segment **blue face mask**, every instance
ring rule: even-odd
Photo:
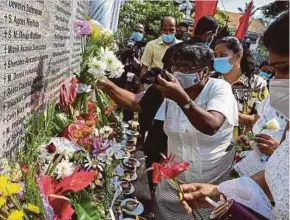
[[[167,35],[168,34],[162,34],[162,40],[166,43],[172,43],[175,39],[175,34],[171,34]]]
[[[179,71],[173,73],[173,74],[176,78],[180,84],[183,89],[187,89],[194,86],[200,82],[200,78],[198,74],[199,73],[184,74],[186,73],[178,72]]]
[[[271,74],[261,71],[260,70],[259,76],[260,76],[265,79],[268,80],[271,78]]]
[[[131,39],[134,41],[141,41],[143,38],[143,33],[137,32],[133,32],[131,36]]]
[[[222,74],[224,74],[228,73],[232,70],[233,66],[229,61],[229,59],[232,57],[222,57],[220,58],[215,58],[214,61],[214,69],[218,72]]]

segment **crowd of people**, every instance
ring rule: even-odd
[[[289,219],[289,144],[288,140],[289,94],[289,10],[277,17],[266,30],[262,41],[269,51],[269,60],[260,65],[255,62],[248,47],[240,40],[233,36],[216,39],[219,29],[219,23],[212,17],[206,16],[201,18],[195,27],[192,38],[188,32],[189,26],[185,23],[176,24],[174,17],[165,17],[161,22],[159,38],[143,44],[145,31],[143,24],[137,24],[129,40],[137,52],[130,56],[132,61],[126,71],[125,77],[131,83],[135,77],[134,90],[118,85],[107,79],[101,82],[102,89],[118,104],[131,112],[139,112],[139,116],[144,152],[147,156],[146,164],[149,168],[153,162],[160,161],[160,153],[174,154],[177,162],[188,161],[189,169],[178,177],[184,193],[180,199],[174,184],[164,178],[158,186],[153,185],[149,174],[149,182],[154,200],[154,217],[159,220],[174,219],[209,219],[213,209],[206,201],[206,196],[216,201],[222,195],[250,208],[258,210],[271,202],[271,215],[265,210],[259,213],[268,219]],[[274,133],[260,132],[265,123],[274,118],[279,122],[279,130]],[[240,162],[235,162],[236,145],[251,146]],[[250,199],[245,199],[245,194],[254,197],[265,193],[267,201],[256,198],[255,203]],[[187,213],[180,200],[186,201],[194,210],[194,215]],[[246,162],[252,172],[247,172],[238,164]],[[233,180],[228,180],[235,169],[240,177]],[[248,132],[255,134],[254,139],[249,141]],[[241,187],[248,183],[259,187]],[[133,119],[133,115],[129,117],[125,116],[127,120]],[[124,58],[123,63],[129,63]]]

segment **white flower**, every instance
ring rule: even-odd
[[[101,166],[99,164],[98,160],[94,159],[90,157],[89,153],[88,152],[85,160],[84,166],[87,170],[88,172],[91,169],[96,169],[99,168],[97,169],[101,171],[103,170]]]
[[[113,129],[109,126],[105,126],[103,127],[99,130],[99,132],[100,136],[104,138],[108,138],[109,136],[109,135],[113,133]]]
[[[99,130],[96,128],[95,127],[94,134],[97,138],[99,135]]]
[[[55,153],[49,153],[46,148],[46,146],[49,144],[47,143],[40,145],[38,149],[38,154],[39,154],[38,158],[40,163],[44,163],[52,161],[55,155]]]
[[[74,165],[72,165],[74,164],[68,161],[70,160],[62,160],[58,165],[57,163],[56,169],[55,171],[57,175],[57,179],[58,179],[70,176],[72,175],[75,169]]]
[[[115,141],[113,141],[109,144],[111,145],[106,151],[107,154],[111,156],[113,156],[117,159],[120,159],[124,157],[125,156],[125,152],[122,149],[122,145],[119,143]]]
[[[100,60],[96,57],[93,57],[89,58],[88,66],[89,68],[93,68],[101,72],[103,72],[107,69],[106,64],[104,61]]]
[[[109,61],[115,59],[116,57],[113,51],[110,50],[106,48],[101,47],[100,52],[100,56],[102,61],[107,61],[107,60]]]
[[[106,72],[105,72],[107,68],[106,62],[103,61],[98,59],[97,57],[93,57],[89,58],[88,66],[89,68],[88,72],[91,74],[98,80],[101,78],[105,77]]]
[[[270,120],[266,123],[265,128],[266,129],[272,130],[274,131],[278,131],[280,128],[280,126],[278,122],[275,118],[274,118]]]
[[[104,153],[100,153],[97,157],[97,159],[103,162],[108,165],[110,165],[113,159],[111,154],[107,154],[106,152]]]
[[[124,71],[124,67],[122,63],[117,59],[115,59],[114,64],[110,70],[109,77],[112,78],[117,78],[121,77],[121,76]]]

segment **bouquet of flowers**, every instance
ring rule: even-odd
[[[117,58],[114,53],[113,49],[116,45],[111,39],[112,33],[104,29],[98,22],[90,20],[91,21],[77,21],[75,24],[76,37],[81,38],[83,42],[88,42],[84,46],[83,54],[83,58],[81,68],[81,72],[76,75],[78,80],[79,84],[77,88],[77,96],[75,105],[77,110],[81,111],[82,107],[85,113],[89,112],[88,111],[88,97],[91,92],[95,92],[94,96],[97,96],[98,106],[103,105],[99,98],[99,92],[95,85],[98,81],[102,80],[107,77],[112,78],[119,78],[122,74],[124,72],[124,68],[121,62]]]

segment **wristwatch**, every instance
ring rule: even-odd
[[[182,109],[187,110],[191,108],[189,107],[194,107],[192,106],[196,105],[194,101],[192,100],[190,100],[187,104],[182,107]]]

